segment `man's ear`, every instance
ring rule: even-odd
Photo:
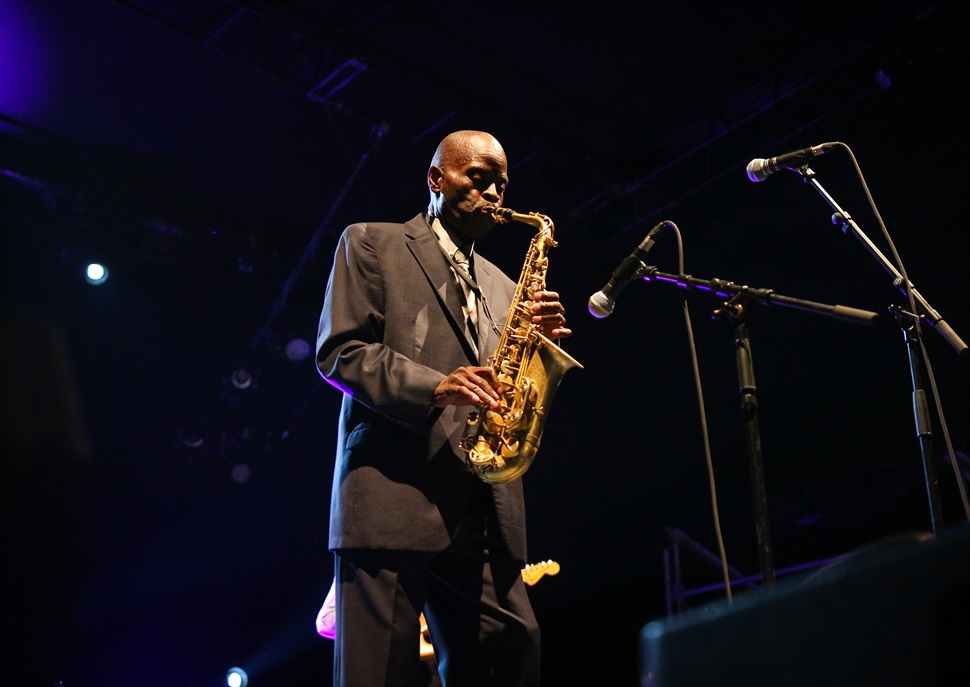
[[[439,192],[441,188],[441,180],[443,173],[439,167],[432,165],[429,170],[428,175],[428,185],[430,190],[435,193]]]

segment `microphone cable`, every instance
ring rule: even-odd
[[[681,295],[684,320],[687,333],[699,412],[702,439],[709,486],[714,527],[728,604],[733,606],[733,600],[730,575],[719,516],[716,480],[714,471],[702,384],[700,375],[698,359],[687,296],[687,291],[683,291]],[[682,236],[678,226],[670,220],[666,225],[672,229],[676,237],[678,261],[678,274],[685,274]]]

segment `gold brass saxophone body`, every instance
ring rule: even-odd
[[[582,365],[543,334],[533,322],[531,309],[536,291],[544,291],[548,266],[547,249],[556,246],[553,221],[548,217],[537,213],[520,214],[506,208],[497,208],[492,212],[498,223],[519,222],[534,226],[538,230],[531,242],[496,352],[486,362],[497,374],[503,390],[500,409],[481,408],[470,413],[459,448],[467,454],[466,461],[474,473],[485,482],[495,484],[509,482],[523,475],[531,465],[538,449],[551,402],[565,372]]]

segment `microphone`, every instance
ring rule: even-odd
[[[823,154],[840,144],[836,142],[830,142],[795,151],[767,159],[758,158],[751,160],[746,169],[749,179],[754,182],[762,181],[772,174],[782,169],[795,169],[806,164],[815,157]]]
[[[667,222],[661,222],[652,229],[631,255],[625,258],[615,270],[603,289],[592,295],[589,300],[588,307],[590,314],[601,319],[612,314],[616,299],[626,284],[630,282],[638,270],[642,269],[646,266],[642,261],[654,245],[656,236]]]

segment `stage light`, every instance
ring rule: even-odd
[[[248,684],[248,676],[245,670],[240,667],[231,667],[227,673],[226,678],[226,683],[227,687],[246,687]]]
[[[250,479],[251,473],[250,467],[245,463],[238,463],[232,467],[230,475],[233,482],[237,484],[245,484]]]
[[[179,432],[179,436],[181,441],[184,446],[190,449],[198,449],[204,446],[206,440],[204,432],[198,428],[194,427],[184,427]]]
[[[310,345],[305,339],[299,338],[292,338],[287,344],[285,348],[285,354],[288,359],[294,362],[301,362],[309,356],[311,351]]]
[[[104,283],[108,278],[108,269],[99,263],[90,263],[85,269],[85,278],[91,285],[99,285]]]
[[[244,368],[238,368],[230,374],[230,381],[233,387],[240,390],[245,390],[250,388],[253,383],[253,376]]]

